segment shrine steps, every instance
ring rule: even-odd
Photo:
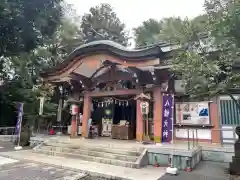
[[[142,149],[134,150],[130,148],[129,149],[123,148],[117,147],[119,148],[111,148],[104,146],[96,145],[96,143],[94,147],[92,144],[82,144],[78,146],[75,146],[65,145],[61,143],[43,143],[42,146],[34,150],[37,154],[38,153],[55,156],[59,156],[66,157],[88,161],[100,163],[108,164],[125,167],[134,168],[139,168],[144,165],[143,164],[141,160],[142,159],[144,150]]]

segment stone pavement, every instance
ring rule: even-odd
[[[136,169],[114,166],[110,165],[84,161],[83,160],[67,158],[63,157],[49,156],[46,155],[33,153],[31,150],[25,150],[23,151],[2,152],[1,151],[0,156],[3,156],[15,159],[22,160],[26,160],[31,161],[37,163],[43,163],[47,165],[56,166],[58,166],[62,168],[80,170],[80,171],[90,173],[97,176],[103,176],[109,178],[118,178],[136,180],[156,180],[158,179],[165,174],[165,168],[156,168],[151,166],[144,168],[140,169]]]
[[[15,146],[12,142],[1,141],[0,139],[0,152],[13,151]],[[28,147],[23,147],[22,151],[23,150],[31,149]]]
[[[25,161],[14,160],[9,158],[1,157],[0,155],[0,180],[77,180],[80,178],[85,176],[85,174],[80,172],[72,171],[74,170],[69,170],[62,168],[58,168],[41,164],[25,162]]]
[[[191,172],[180,172],[179,175],[175,176],[171,175],[167,175],[167,174],[161,177],[159,180],[228,180],[229,178],[229,177],[226,172],[226,168],[228,167],[228,163],[221,163],[205,161],[202,161],[196,168],[196,169]]]

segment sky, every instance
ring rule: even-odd
[[[111,5],[117,14],[121,21],[125,23],[127,30],[130,30],[140,25],[144,20],[148,20],[150,18],[159,19],[159,20],[165,17],[170,17],[174,16],[176,17],[180,16],[182,18],[188,17],[191,18],[195,17],[203,13],[203,8],[204,0],[66,0],[66,2],[73,5],[79,15],[83,15],[85,13],[89,12],[90,7],[98,5],[102,3],[107,3]],[[130,36],[133,33],[130,31]],[[132,40],[131,44],[134,45]]]
[[[79,15],[84,15],[82,14],[87,13],[90,7],[98,5],[101,3],[107,3],[111,5],[114,9],[118,16],[126,25],[127,29],[131,29],[138,26],[145,20],[150,18],[159,19],[166,17],[179,16],[183,18],[187,16],[187,17],[191,18],[203,13],[203,6],[204,0],[66,0],[66,2],[73,5]]]

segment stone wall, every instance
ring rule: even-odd
[[[208,148],[204,147],[203,149],[202,147],[202,160],[210,161],[221,162],[231,162],[232,160],[232,156],[234,155],[234,151],[233,147],[227,147],[229,148],[224,147],[218,148]]]

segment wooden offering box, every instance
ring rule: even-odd
[[[129,140],[133,139],[133,130],[131,126],[129,125],[112,125],[112,134],[111,134],[113,139]]]

